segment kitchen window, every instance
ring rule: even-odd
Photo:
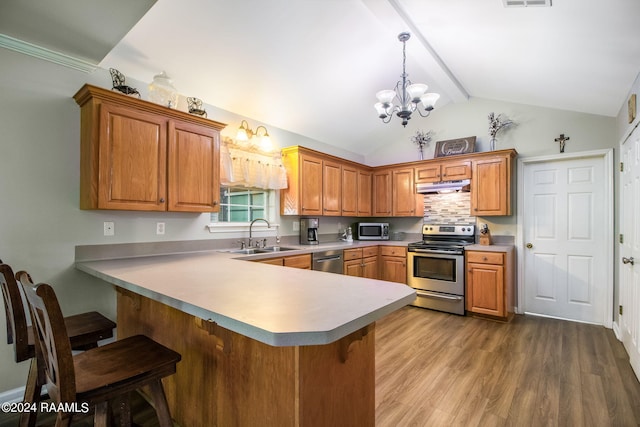
[[[264,218],[268,217],[268,202],[270,194],[268,190],[239,187],[221,187],[220,208],[219,214],[212,214],[212,219],[215,223],[213,216],[217,215],[217,222],[221,222],[246,223],[258,218]]]
[[[218,213],[212,213],[211,218],[210,231],[217,227],[222,227],[230,231],[227,227],[235,225],[239,226],[248,225],[253,220],[259,218],[264,218],[270,221],[275,220],[275,190],[269,190],[254,188],[226,186],[221,186],[220,191],[220,208]]]

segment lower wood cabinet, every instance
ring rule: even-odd
[[[300,255],[296,255],[285,257],[280,257],[264,259],[256,260],[254,261],[257,262],[288,267],[303,269],[311,269],[311,254],[304,254]]]
[[[496,318],[507,319],[513,311],[512,291],[513,287],[513,248],[503,251],[479,251],[474,250],[466,251],[466,308],[468,312],[491,316]]]
[[[406,264],[407,248],[398,246],[379,246],[379,279],[389,281],[407,284],[407,269]]]
[[[343,268],[343,274],[353,276],[374,279],[378,278],[378,246],[372,246],[370,247],[360,248],[344,250],[343,257],[344,261]]]

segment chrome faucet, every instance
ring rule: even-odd
[[[247,246],[251,247],[252,245],[252,228],[255,222],[260,221],[264,221],[267,225],[268,228],[271,228],[271,226],[269,222],[265,219],[261,218],[258,218],[251,221],[249,231],[249,245]]]

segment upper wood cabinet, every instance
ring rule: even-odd
[[[392,170],[392,190],[393,194],[392,209],[392,216],[413,216],[420,217],[424,215],[423,200],[423,196],[416,193],[414,178],[414,168],[402,168]]]
[[[391,168],[374,171],[373,176],[373,216],[423,216],[422,195],[417,194],[415,190],[414,172],[414,168]]]
[[[511,214],[511,203],[513,160],[517,153],[513,149],[462,155],[452,158],[434,159],[372,168],[298,146],[283,148],[283,162],[288,172],[289,188],[281,191],[281,215],[301,215],[365,217],[424,216],[424,195],[416,193],[415,184],[419,183],[462,180],[471,178],[471,216],[498,216]]]
[[[493,154],[489,154],[479,157],[473,158],[472,163],[471,198],[471,215],[476,216],[496,216],[511,215],[511,202],[512,161],[515,156],[515,150],[504,150]]]
[[[373,204],[372,202],[373,209],[372,216],[392,216],[392,172],[389,168],[385,170],[378,170],[374,171],[372,176],[373,180]]]
[[[287,171],[288,181],[288,188],[280,191],[281,215],[352,216],[369,216],[371,211],[371,170],[364,166],[298,146],[282,149],[283,163]]]
[[[342,167],[341,163],[335,161],[324,159],[323,164],[322,194],[323,200],[323,215],[328,216],[338,216],[342,215],[342,195],[343,191],[342,182]]]
[[[447,181],[452,181],[471,178],[471,160],[448,160],[450,161],[434,162],[415,167],[415,183],[423,183]]]
[[[322,196],[322,186],[323,170],[322,159],[311,155],[300,154],[300,178],[299,183],[300,199],[300,206],[295,208],[303,215],[323,215],[322,205],[323,199]]]
[[[81,108],[80,209],[106,209],[160,211],[213,212],[219,210],[219,133],[224,124],[123,95],[116,92],[85,84],[73,97]]]
[[[343,216],[358,216],[358,185],[359,171],[357,167],[349,165],[342,165],[342,193],[341,197],[342,211]]]
[[[358,168],[358,182],[357,205],[357,216],[371,216],[372,211],[373,172],[369,169]]]

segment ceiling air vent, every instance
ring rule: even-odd
[[[549,7],[551,6],[551,0],[503,0],[504,7],[527,7],[532,6],[532,7],[536,6]]]

